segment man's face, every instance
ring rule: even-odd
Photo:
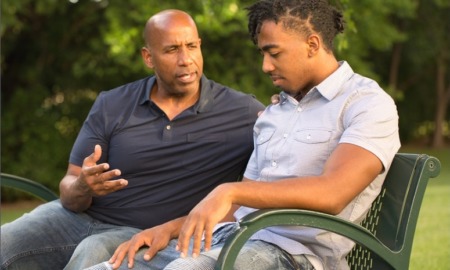
[[[159,90],[165,92],[170,95],[177,95],[182,96],[188,94],[196,93],[199,89],[200,85],[200,81],[203,71],[203,60],[200,46],[201,42],[195,27],[185,21],[174,21],[162,28],[155,29],[152,33],[149,48],[143,48],[144,59],[148,57],[149,61],[147,65],[154,70],[157,80]]]
[[[299,93],[299,91],[305,92],[310,90],[314,86],[313,77],[312,61],[308,55],[308,41],[298,33],[291,30],[286,30],[281,23],[276,24],[274,21],[267,21],[262,24],[258,38],[258,47],[263,57],[262,71],[270,76],[274,85],[293,96]]]

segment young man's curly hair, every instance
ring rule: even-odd
[[[296,31],[306,36],[315,33],[320,35],[327,51],[332,51],[334,37],[339,33],[344,32],[344,21],[342,13],[329,4],[327,0],[263,0],[254,4],[247,8],[249,20],[248,27],[251,38],[256,45],[257,37],[260,31],[261,25],[264,21],[272,21],[276,23],[281,22],[286,29]]]

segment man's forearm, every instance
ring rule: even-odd
[[[86,210],[91,205],[92,201],[92,196],[88,187],[83,185],[78,181],[76,176],[72,175],[66,175],[63,179],[60,184],[60,196],[61,204],[66,208],[72,211],[77,212],[81,212]]]

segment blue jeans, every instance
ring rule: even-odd
[[[0,232],[1,244],[1,250],[0,257],[1,269],[32,269],[36,270],[43,269],[81,269],[109,259],[119,244],[129,239],[140,230],[135,228],[118,226],[100,222],[83,213],[74,213],[63,208],[59,200],[44,204],[38,207],[31,212],[10,223],[3,225]]]
[[[267,270],[314,270],[308,259],[303,255],[292,255],[275,245],[259,240],[248,240],[240,252],[235,262],[234,270],[246,270],[250,269]],[[230,234],[237,230],[237,224],[230,224],[223,227],[216,232],[213,237],[211,251],[203,252],[196,258],[189,257],[177,259],[170,263],[164,270],[213,270],[220,252]]]
[[[172,240],[167,248],[161,251],[149,262],[143,260],[144,253],[146,248],[141,249],[135,256],[135,264],[132,270],[162,270],[213,270],[220,251],[229,235],[237,229],[237,223],[231,223],[221,228],[214,233],[211,250],[207,252],[202,252],[199,257],[195,258],[190,257],[186,258],[179,258],[180,254],[175,249],[178,240]],[[267,270],[285,270],[289,269],[304,270],[313,270],[313,267],[304,255],[291,255],[278,247],[269,243],[262,241],[248,241],[237,258],[234,269],[239,269],[246,270],[250,269]],[[85,270],[111,270],[109,263],[105,262],[89,268]],[[119,269],[124,270],[128,270],[126,259]]]
[[[145,247],[140,249],[136,254],[135,257],[133,270],[139,270],[143,269],[150,270],[162,270],[166,265],[180,257],[180,252],[176,251],[177,239],[175,239],[170,241],[168,246],[164,249],[158,252],[150,261],[146,261],[143,259],[144,255],[148,248]],[[112,270],[112,266],[106,261],[104,262],[85,269],[86,270]],[[128,262],[127,258],[125,258],[118,270],[129,270],[128,266]]]

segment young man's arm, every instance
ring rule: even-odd
[[[247,181],[223,184],[216,188],[191,211],[186,220],[179,235],[178,248],[182,257],[187,255],[190,237],[194,238],[193,257],[197,256],[200,251],[200,246],[203,232],[205,236],[205,250],[209,249],[211,245],[212,231],[215,225],[229,212],[233,205],[240,205],[259,209],[270,208],[294,208],[318,211],[335,215],[338,214],[382,172],[383,166],[379,158],[369,151],[361,147],[350,144],[340,144],[331,155],[326,163],[322,174],[317,176],[284,179],[273,182]]]

